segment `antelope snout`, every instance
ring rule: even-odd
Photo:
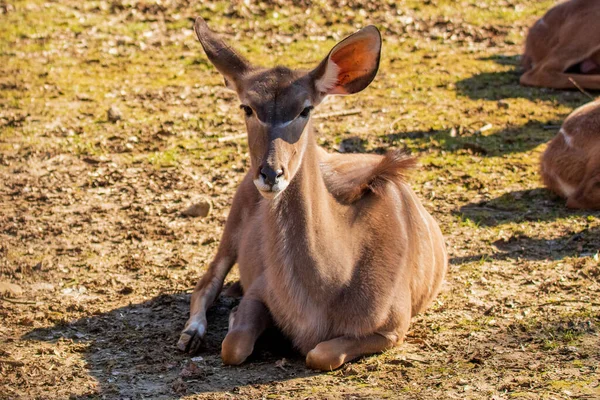
[[[288,186],[288,182],[285,177],[283,169],[279,168],[276,169],[267,165],[263,165],[260,169],[258,176],[253,182],[263,197],[270,199],[274,198]]]
[[[279,169],[275,170],[269,166],[263,166],[260,171],[260,175],[264,182],[266,184],[271,186],[276,185],[283,176],[283,170]]]

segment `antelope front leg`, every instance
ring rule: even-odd
[[[259,291],[257,285],[253,285],[248,292],[242,299],[238,307],[230,314],[229,331],[222,344],[221,356],[224,364],[229,365],[238,365],[244,362],[253,352],[255,343],[259,337],[272,323],[271,316],[267,308],[260,298]]]
[[[343,336],[327,341],[321,342],[306,355],[306,364],[309,368],[324,371],[330,371],[338,368],[345,363],[361,356],[378,353],[396,346],[403,340],[403,336],[396,333],[380,333],[374,333],[365,337],[357,338]]]
[[[252,174],[247,174],[234,196],[233,202],[217,254],[211,263],[208,270],[196,285],[191,297],[190,316],[180,336],[177,346],[181,351],[197,352],[205,336],[207,324],[206,317],[206,311],[212,304],[220,292],[225,278],[237,259],[237,252],[239,232],[242,228],[244,221],[244,215],[252,213],[248,205],[256,204],[255,200],[258,195],[252,181]]]
[[[202,278],[197,284],[191,296],[190,316],[180,336],[177,346],[181,351],[186,351],[193,353],[199,349],[205,336],[207,324],[206,315],[207,309],[212,305],[222,288],[224,279],[235,261],[228,257],[217,257],[211,264],[208,270]]]

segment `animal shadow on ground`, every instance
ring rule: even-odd
[[[304,367],[304,359],[292,349],[291,344],[275,329],[266,332],[259,340],[254,353],[246,363],[237,367],[228,367],[223,365],[220,358],[220,345],[227,332],[229,311],[237,304],[237,300],[221,295],[207,315],[209,323],[204,349],[192,360],[193,356],[180,352],[175,345],[189,312],[189,295],[181,293],[161,295],[139,304],[131,304],[103,314],[90,316],[65,324],[58,324],[52,327],[36,329],[25,335],[24,339],[55,343],[59,340],[69,340],[85,345],[84,355],[89,373],[98,382],[97,393],[72,398],[94,398],[99,395],[109,398],[138,398],[142,396],[157,399],[171,399],[195,393],[234,391],[241,386],[278,382],[315,374]]]
[[[469,219],[479,226],[496,226],[509,223],[519,223],[529,221],[550,221],[561,218],[594,216],[600,219],[600,211],[584,210],[574,210],[566,208],[565,201],[545,188],[538,188],[530,190],[513,191],[492,199],[468,204],[462,207],[455,213],[465,220]],[[587,254],[592,255],[600,249],[600,230],[596,228],[585,228],[575,232],[570,232],[562,237],[552,240],[539,239],[530,237],[524,234],[516,234],[507,240],[501,239],[492,243],[500,252],[491,256],[495,259],[512,259],[521,258],[537,260],[550,259],[561,259],[568,256]],[[467,257],[458,257],[451,260],[455,264],[482,259],[481,254]]]
[[[558,90],[546,88],[538,88],[522,86],[519,83],[519,79],[522,72],[520,66],[520,56],[513,56],[495,55],[495,56],[479,58],[480,61],[493,61],[502,65],[511,65],[515,67],[513,70],[497,72],[483,72],[457,82],[456,87],[459,93],[472,99],[481,100],[500,100],[510,98],[522,98],[532,100],[536,99],[544,101],[550,101],[555,102],[575,108],[585,102],[590,101],[589,97],[585,94],[577,90],[575,86],[572,91],[566,90]]]
[[[521,126],[511,126],[490,135],[484,135],[477,131],[470,135],[463,136],[451,130],[437,131],[418,131],[388,134],[384,140],[390,144],[407,138],[413,140],[418,146],[430,149],[437,148],[441,150],[457,152],[463,151],[480,156],[493,157],[528,151],[551,139],[557,132],[562,121],[531,121]],[[375,151],[384,152],[383,147],[380,151]]]

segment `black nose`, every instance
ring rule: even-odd
[[[280,177],[283,176],[283,170],[281,169],[275,170],[272,168],[268,166],[263,166],[260,171],[260,174],[264,180],[265,183],[269,185],[274,185],[278,182]]]

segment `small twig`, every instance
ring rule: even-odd
[[[431,346],[427,341],[423,340],[423,342],[428,349],[432,351],[436,351],[436,349]]]
[[[475,211],[480,210],[485,211],[489,211],[499,213],[514,213],[513,211],[509,211],[503,210],[497,208],[482,206],[478,206],[475,205],[471,206],[464,206],[463,209],[471,210]]]
[[[596,307],[600,306],[600,303],[586,301],[584,300],[570,300],[566,299],[568,300],[559,300],[547,302],[546,303],[527,305],[521,305],[514,308],[527,308],[540,307],[554,305],[558,305],[568,303],[585,303]]]
[[[302,391],[306,390],[306,387],[301,387],[297,388],[286,388],[285,391],[288,392],[293,392]],[[279,391],[272,391],[268,393],[270,394],[281,395],[281,392]],[[191,381],[186,381],[189,382]]]
[[[227,136],[218,138],[218,142],[221,143],[226,142],[233,141],[245,138],[247,136],[244,132],[244,134],[240,134]]]
[[[424,340],[419,338],[414,338],[411,340],[407,340],[408,343],[419,344],[426,346],[429,350],[433,351],[437,351],[431,345]]]
[[[476,131],[475,130],[475,134],[480,134],[485,132],[491,129],[492,129],[493,125],[489,123],[486,124]]]
[[[0,297],[0,300],[2,300],[15,304],[37,304],[37,302],[36,301],[22,300]]]
[[[20,367],[25,365],[25,363],[21,361],[5,359],[0,359],[0,364],[5,364],[17,367]]]
[[[424,359],[423,359],[408,355],[406,355],[405,358],[407,361],[411,361],[423,363],[427,364],[431,363],[431,361]],[[432,347],[427,344],[431,350],[436,351]]]
[[[394,131],[394,127],[396,124],[398,122],[405,118],[405,116],[402,116],[397,118],[390,123],[389,128],[389,129],[392,134]]]
[[[591,99],[592,101],[596,99],[595,98],[581,87],[575,80],[570,77],[569,76],[569,81],[574,84],[577,89],[582,93]]]
[[[338,117],[354,115],[361,113],[361,109],[349,109],[351,110],[346,110],[334,112],[326,113],[315,114],[313,117],[315,119],[320,119],[334,117]]]
[[[553,130],[558,129],[562,126],[558,125],[544,125],[542,128],[545,130]]]

